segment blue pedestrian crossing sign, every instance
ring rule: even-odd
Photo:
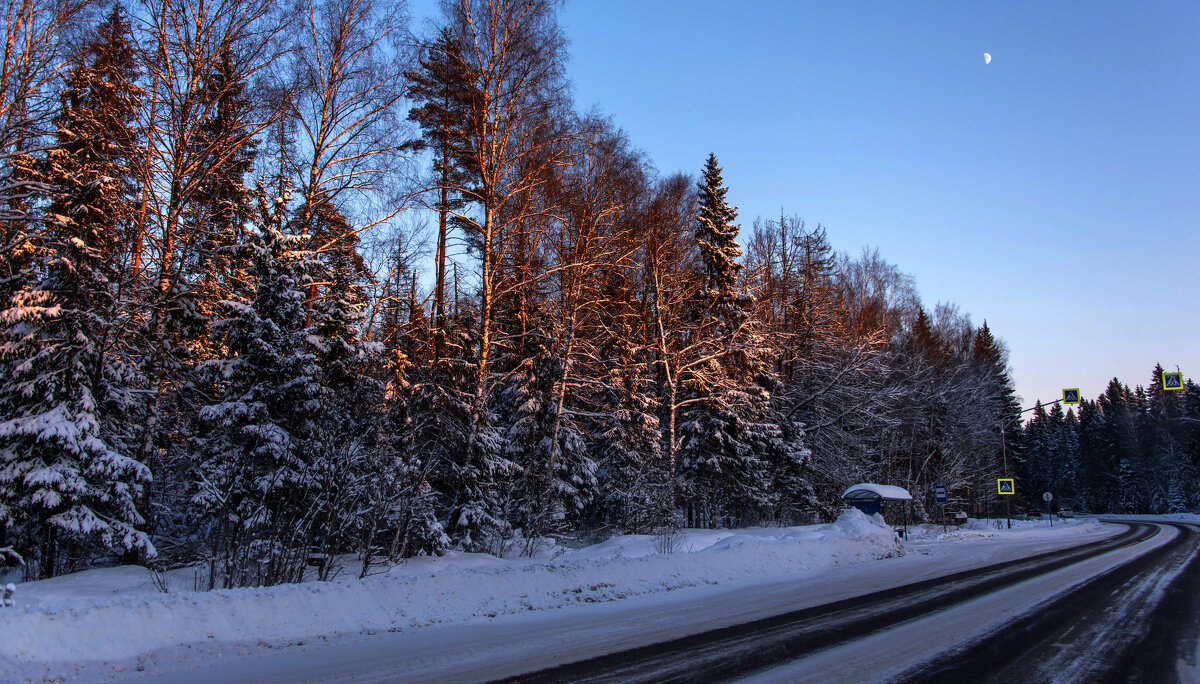
[[[1183,390],[1183,376],[1182,372],[1174,372],[1172,373],[1163,373],[1162,380],[1164,390]]]
[[[1080,396],[1080,388],[1069,388],[1067,389],[1063,389],[1063,396],[1062,403],[1070,405],[1079,404],[1081,403]]]
[[[946,487],[938,484],[935,488],[935,492],[936,502],[939,504],[943,504],[947,503],[947,494]]]
[[[1001,495],[1015,495],[1015,488],[1014,479],[1010,478],[1000,478],[997,480],[998,486],[998,493]]]

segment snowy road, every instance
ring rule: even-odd
[[[1188,525],[1131,523],[1129,529],[1113,539],[908,585],[826,605],[540,672],[514,681],[609,681],[728,680],[765,667],[773,668],[749,679],[753,681],[875,681],[891,678],[907,681],[1157,681],[1187,680],[1196,656],[1195,588],[1200,532]]]
[[[1122,522],[1064,548],[1064,544],[995,544],[990,557],[916,554],[837,570],[796,582],[685,589],[628,606],[617,602],[543,614],[503,616],[487,624],[463,625],[408,634],[386,634],[289,649],[272,657],[229,660],[196,669],[156,673],[176,681],[281,681],[483,681],[508,678],[518,681],[659,681],[675,679],[778,681],[980,680],[990,677],[1028,681],[1185,680],[1195,675],[1200,587],[1200,530],[1194,525],[1163,522]]]

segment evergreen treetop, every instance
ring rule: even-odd
[[[714,154],[710,154],[706,161],[703,173],[703,181],[699,185],[699,208],[698,223],[695,235],[701,251],[707,278],[707,288],[727,297],[733,290],[742,265],[737,261],[743,254],[737,242],[740,227],[734,223],[737,217],[737,208],[729,205],[725,200],[728,190],[724,183],[721,169]]]

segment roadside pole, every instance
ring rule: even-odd
[[[1045,492],[1042,497],[1046,504],[1048,517],[1050,521],[1050,527],[1054,526],[1053,525],[1053,518],[1052,507],[1051,503],[1053,499],[1053,495],[1049,492]]]
[[[943,531],[944,533],[948,532],[947,525],[946,516],[947,490],[945,486],[941,485],[935,485],[935,498],[937,503],[941,505],[941,515],[943,523]]]
[[[997,478],[998,493],[1004,498],[1005,503],[1007,523],[1011,530],[1011,521],[1009,503],[1010,499],[1008,497],[1015,495],[1015,480],[1012,478]]]
[[[1005,428],[1005,425],[1002,419],[1000,426],[1000,437],[1002,449],[1002,470],[1005,475],[1008,475],[1006,457],[1006,441],[1004,432]],[[1004,499],[1005,503],[1007,527],[1011,530],[1011,518],[1008,498]],[[999,493],[1003,494],[1005,493],[1002,489]]]

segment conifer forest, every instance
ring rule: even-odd
[[[739,217],[717,155],[698,139],[690,173],[660,172],[619,127],[620,112],[580,111],[570,97],[567,45],[551,0],[444,0],[437,26],[418,25],[390,0],[126,0],[6,0],[6,43],[0,65],[0,563],[24,566],[28,578],[46,578],[101,564],[206,565],[209,588],[273,585],[327,572],[331,556],[355,553],[362,565],[454,549],[532,555],[540,544],[679,528],[808,523],[837,515],[845,487],[864,480],[908,487],[915,519],[937,519],[933,485],[948,487],[953,511],[997,507],[996,477],[1017,478],[1016,508],[1042,509],[1041,492],[1081,511],[1160,513],[1200,505],[1200,386],[1164,392],[1158,366],[1133,390],[1115,378],[1103,395],[1066,410],[1058,403],[1023,413],[998,334],[949,303],[924,305],[910,277],[875,251],[838,252],[835,232],[784,209],[777,216]]]

